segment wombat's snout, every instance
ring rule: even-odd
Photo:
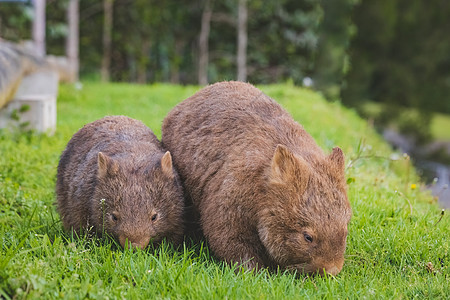
[[[150,241],[150,237],[148,237],[137,239],[131,239],[124,236],[120,236],[119,239],[119,241],[121,245],[124,249],[126,248],[130,248],[134,249],[138,248],[142,250],[146,248],[148,245]]]
[[[334,265],[333,266],[327,269],[325,269],[325,271],[326,273],[334,276],[338,274],[341,270],[341,269]]]
[[[318,272],[315,272],[322,276],[325,275],[325,274],[334,276],[338,274],[342,269],[344,262],[344,260],[337,262],[328,264],[321,268],[319,268]]]
[[[324,276],[325,274],[334,276],[340,273],[343,267],[344,261],[342,258],[342,260],[325,263],[321,262],[321,263],[313,263],[294,265],[286,267],[291,271],[295,271],[299,274],[304,274],[310,276]]]

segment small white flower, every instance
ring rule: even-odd
[[[400,159],[400,155],[398,153],[395,153],[391,154],[390,158],[391,160],[396,161]]]
[[[83,88],[83,84],[82,83],[78,81],[78,82],[75,83],[74,86],[76,90],[82,90]]]

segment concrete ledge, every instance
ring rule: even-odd
[[[27,98],[15,99],[7,104],[7,106],[0,111],[0,128],[20,128],[24,130],[28,130],[32,129],[42,133],[46,133],[50,135],[54,134],[56,127],[56,97],[52,96],[35,95],[31,95]]]
[[[18,128],[26,130],[32,129],[42,133],[53,134],[56,129],[56,101],[58,90],[58,75],[55,71],[46,70],[33,73],[23,78],[19,87],[12,101],[7,104],[0,112],[0,128]]]

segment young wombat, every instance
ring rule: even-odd
[[[237,262],[249,268],[259,268],[263,267],[287,269],[305,273],[322,273],[337,274],[342,269],[346,244],[347,226],[351,216],[351,209],[346,193],[346,184],[344,174],[344,156],[340,148],[335,148],[327,157],[307,132],[276,102],[251,85],[239,82],[222,82],[210,85],[176,106],[163,121],[162,134],[162,144],[173,154],[174,164],[184,185],[187,201],[192,203],[200,225],[210,247],[216,256],[232,263]]]
[[[164,151],[154,133],[141,122],[124,116],[109,116],[86,125],[74,135],[63,152],[58,166],[56,183],[57,207],[66,230],[74,229],[77,233],[92,228],[98,234],[108,233],[125,247],[127,241],[134,247],[145,248],[150,241],[158,243],[164,238],[178,244],[183,236],[183,209],[184,205],[183,194],[179,178],[172,166],[171,154]]]

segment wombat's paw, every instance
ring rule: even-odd
[[[235,273],[238,274],[244,272],[250,272],[257,271],[263,268],[263,266],[261,262],[258,263],[253,257],[248,259],[243,259],[238,262],[232,261],[230,263],[231,266],[234,266]]]
[[[243,268],[247,271],[258,270],[265,268],[265,266],[263,262],[259,257],[251,255],[252,254],[245,254],[247,255],[242,255],[240,260],[239,260],[237,264],[238,269],[239,271],[242,267]]]
[[[244,267],[245,268],[249,270],[259,270],[264,268],[264,264],[260,261],[259,261],[253,257],[249,260],[243,262],[242,264]]]

